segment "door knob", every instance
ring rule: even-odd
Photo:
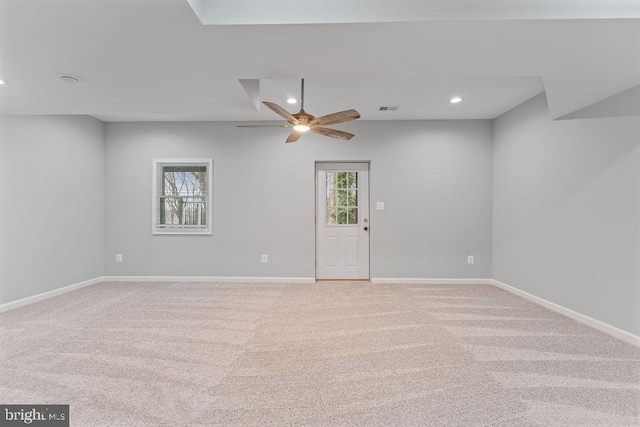
[[[366,227],[365,225],[364,230],[367,231],[368,229],[367,225]]]

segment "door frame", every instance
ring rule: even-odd
[[[369,212],[368,218],[369,222],[369,234],[368,243],[369,247],[368,256],[368,262],[369,266],[367,279],[353,279],[348,281],[371,281],[371,219],[372,207],[370,193],[371,195],[371,160],[316,160],[314,163],[313,173],[314,171],[314,205],[314,241],[315,245],[314,258],[314,277],[316,281],[322,281],[324,280],[331,281],[331,279],[317,279],[318,273],[318,253],[319,249],[318,230],[318,170],[323,170],[318,166],[325,164],[351,164],[358,163],[367,165],[367,178],[368,190],[366,194],[367,196]]]

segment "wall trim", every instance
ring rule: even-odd
[[[497,287],[514,294],[572,319],[636,346],[640,347],[640,337],[634,334],[593,318],[544,299],[494,279],[493,284]]]
[[[95,278],[73,284],[35,295],[0,305],[0,313],[4,312],[30,304],[78,289],[103,282],[103,277],[101,276]]]
[[[143,282],[197,282],[230,283],[314,283],[317,281],[312,277],[221,277],[199,276],[104,276],[102,281],[120,281]]]
[[[453,279],[449,278],[370,278],[372,283],[403,284],[484,284],[493,285],[493,279],[485,279],[471,278],[467,279],[457,278]]]

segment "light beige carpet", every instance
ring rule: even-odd
[[[490,285],[413,285],[327,282],[316,284],[103,283],[1,314],[0,404],[71,404],[71,426],[296,425],[553,426],[617,426],[640,425],[640,350]]]

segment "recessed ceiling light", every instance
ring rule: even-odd
[[[454,97],[450,99],[450,103],[455,104],[456,104],[462,101],[462,98],[458,97]]]
[[[296,104],[298,102],[297,99],[293,98],[288,98],[286,102],[289,104]]]

